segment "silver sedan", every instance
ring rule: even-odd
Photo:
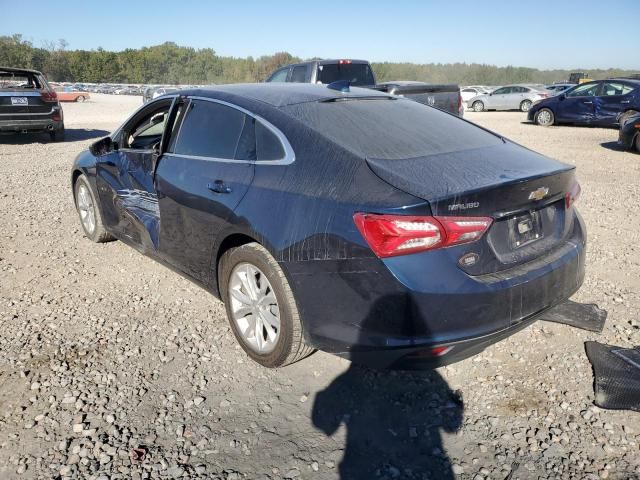
[[[477,112],[488,110],[520,110],[523,112],[527,112],[535,101],[550,96],[550,92],[541,87],[530,85],[510,85],[497,88],[491,93],[479,95],[471,98],[467,102],[467,107],[472,109]]]

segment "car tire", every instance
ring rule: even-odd
[[[532,105],[532,102],[529,100],[525,100],[521,102],[520,107],[520,111],[525,113],[528,112]]]
[[[636,134],[635,141],[635,148],[638,153],[640,153],[640,134]]]
[[[50,140],[54,142],[61,142],[65,140],[65,129],[64,128],[57,130],[53,130],[49,132]]]
[[[472,105],[472,109],[476,112],[480,112],[484,111],[485,107],[483,102],[481,101],[475,101]]]
[[[303,331],[298,309],[291,289],[284,273],[276,261],[262,245],[253,242],[225,251],[218,264],[218,278],[221,296],[225,304],[228,319],[235,337],[243,349],[254,361],[267,368],[277,368],[293,363],[313,353],[314,349],[306,344],[303,337]]]
[[[628,119],[637,114],[638,112],[634,110],[628,110],[621,115],[619,119],[619,125],[620,127],[624,126],[624,125]]]
[[[85,174],[78,177],[74,185],[74,198],[76,207],[85,236],[92,241],[96,243],[102,243],[114,240],[115,238],[105,230],[99,208],[97,208],[96,197]]]
[[[86,101],[86,97],[81,95],[76,98],[76,102],[80,102],[81,103]]]
[[[543,126],[549,126],[553,125],[555,121],[555,117],[553,112],[547,108],[543,108],[536,113],[535,117],[535,121],[538,125]]]

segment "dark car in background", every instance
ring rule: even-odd
[[[382,92],[406,97],[417,102],[443,110],[462,117],[464,112],[459,86],[454,84],[428,84],[423,82],[402,80],[386,82],[378,84],[371,66],[367,60],[337,59],[324,59],[287,65],[278,69],[268,76],[266,80],[267,83],[308,83],[329,85],[342,82],[346,85],[372,88]]]
[[[620,125],[628,118],[640,112],[640,80],[619,78],[583,83],[552,97],[540,100],[533,104],[527,115],[528,120],[543,126],[548,126],[556,124],[567,124],[590,125],[608,127]]]
[[[49,85],[45,77],[41,72],[34,70],[4,67],[0,67],[0,133],[14,133],[47,132],[53,141],[60,141],[64,139],[64,129],[63,112],[56,93]]]
[[[460,360],[531,324],[542,313],[570,297],[584,281],[585,230],[574,205],[579,193],[574,167],[552,160],[452,115],[403,98],[359,87],[341,91],[319,85],[266,83],[185,90],[160,97],[142,106],[113,134],[97,142],[76,158],[71,174],[72,191],[85,235],[96,243],[117,238],[192,280],[224,301],[230,324],[242,348],[255,360],[268,368],[286,365],[318,349],[377,366],[440,365]]]
[[[627,149],[631,150],[635,149],[640,154],[640,113],[626,119],[624,123],[620,126],[619,135],[619,144]]]

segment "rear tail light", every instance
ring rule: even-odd
[[[437,346],[439,347],[434,347],[426,349],[416,351],[407,356],[407,358],[425,358],[440,357],[445,355],[450,352],[453,348],[453,346]]]
[[[54,91],[42,91],[41,93],[41,97],[44,102],[57,102],[58,100],[57,93]]]
[[[402,255],[441,248],[473,242],[481,238],[492,223],[492,219],[487,217],[463,217],[384,215],[361,213],[355,213],[354,222],[362,235],[376,255],[381,258]]]
[[[576,181],[571,188],[565,195],[565,206],[568,210],[578,199],[581,193],[581,188],[578,182]]]
[[[462,104],[462,97],[460,91],[458,94],[458,112],[462,112],[463,111]]]

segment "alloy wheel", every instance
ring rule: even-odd
[[[537,123],[541,125],[546,125],[544,126],[551,124],[552,120],[551,113],[547,110],[541,110],[537,115]]]
[[[95,209],[92,198],[87,186],[83,183],[78,187],[77,198],[77,205],[81,221],[87,233],[92,234],[94,232],[96,225]]]
[[[245,262],[236,265],[230,275],[228,293],[232,317],[242,339],[249,348],[259,354],[267,354],[274,350],[280,337],[280,312],[275,293],[269,281],[264,273],[254,265]]]

